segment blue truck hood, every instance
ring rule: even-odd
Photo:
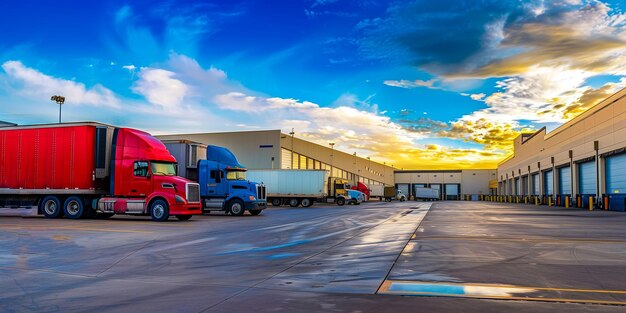
[[[211,161],[215,161],[229,166],[235,168],[245,169],[245,166],[239,163],[235,155],[231,151],[224,147],[216,146],[212,145],[208,145],[206,152],[206,159]]]

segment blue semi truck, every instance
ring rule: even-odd
[[[164,140],[163,143],[178,162],[177,171],[178,175],[198,182],[200,186],[200,193],[204,212],[223,211],[229,214],[240,216],[244,214],[246,210],[252,215],[258,215],[267,207],[266,194],[266,187],[262,184],[246,180],[246,168],[238,162],[237,158],[231,151],[224,147],[203,144],[185,140]]]

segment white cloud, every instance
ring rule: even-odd
[[[80,105],[120,107],[120,101],[116,95],[110,90],[99,84],[97,84],[88,89],[84,84],[68,80],[53,77],[42,73],[32,68],[26,67],[19,61],[7,61],[1,65],[13,89],[25,98],[48,99],[53,95],[63,95],[66,99],[65,104]]]
[[[129,70],[130,72],[134,72],[136,70],[136,66],[131,64],[129,65],[122,66],[122,68]],[[113,63],[112,65],[114,65]]]
[[[415,81],[407,80],[385,80],[383,83],[388,86],[403,88],[408,89],[420,87],[424,87],[432,89],[439,89],[441,88],[433,85],[437,82],[439,82],[435,79],[432,79],[427,81],[421,80],[413,80]]]
[[[177,74],[173,72],[161,69],[142,67],[138,74],[139,79],[133,87],[132,90],[137,93],[144,96],[150,103],[162,106],[162,107],[171,109],[180,106],[189,89],[187,85],[173,77]]]
[[[487,94],[481,93],[477,94],[470,94],[469,97],[474,100],[479,101],[483,99],[486,95]]]

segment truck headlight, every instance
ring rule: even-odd
[[[178,203],[185,203],[185,199],[182,197],[178,195],[175,195],[175,201]]]
[[[250,201],[252,201],[256,200],[255,196],[250,195],[249,198]]]

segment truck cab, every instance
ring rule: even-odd
[[[329,184],[328,182],[329,193],[328,191],[329,198],[333,199],[336,204],[340,206],[344,205],[350,200],[350,196],[348,192],[350,189],[350,185],[348,180],[346,179],[334,177],[329,177]]]
[[[239,216],[244,214],[246,210],[252,215],[259,215],[267,206],[265,185],[247,180],[246,175],[247,168],[239,163],[236,157],[231,151],[224,147],[203,144],[184,140],[182,141],[164,141],[166,147],[178,158],[178,173],[191,179],[196,179],[200,186],[203,212],[220,211]],[[186,164],[180,161],[186,159]]]

